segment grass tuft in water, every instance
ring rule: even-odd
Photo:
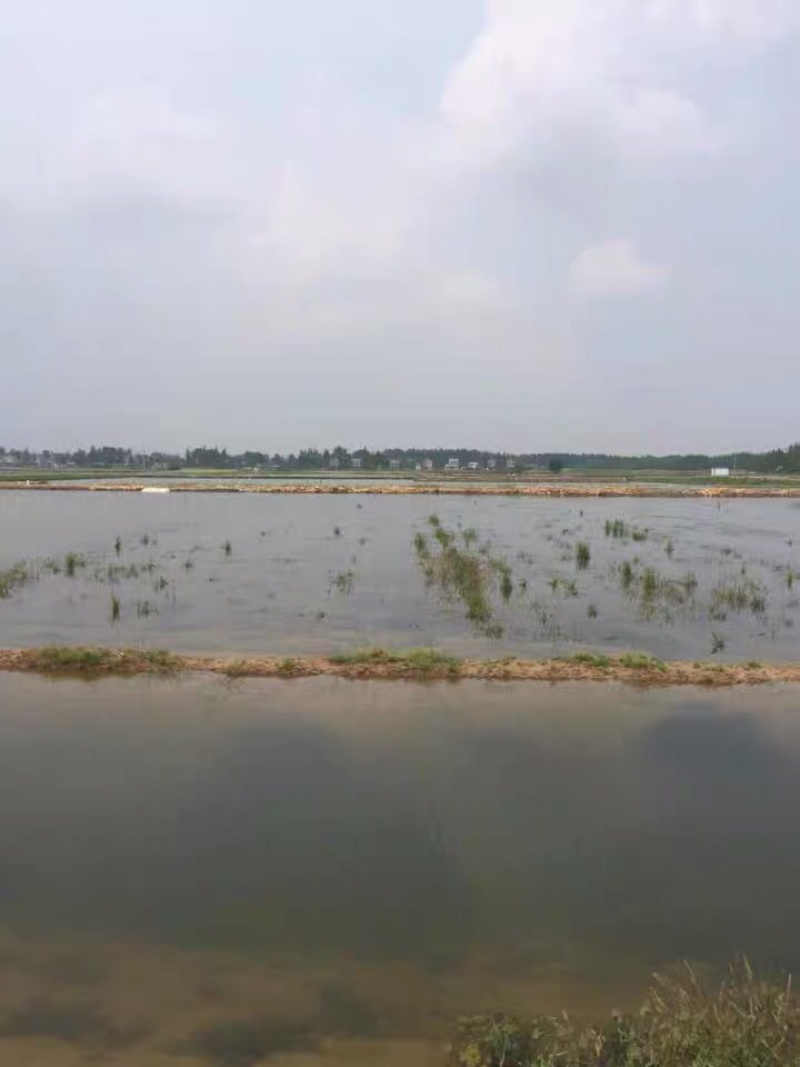
[[[114,544],[114,549],[117,556],[121,555],[122,547],[122,540],[118,535]]]
[[[716,655],[725,650],[726,644],[726,640],[724,636],[716,632],[712,632],[712,655]]]
[[[119,621],[120,617],[121,606],[120,599],[116,595],[112,594],[110,600],[110,614],[112,623]]]
[[[232,555],[232,544],[230,540],[226,539],[221,546],[223,552],[227,559]]]
[[[585,570],[588,568],[591,558],[590,546],[587,542],[581,541],[577,543],[575,556],[576,564],[579,570]]]
[[[32,577],[32,573],[27,564],[22,561],[3,571],[0,571],[0,599],[7,599],[11,597],[14,592],[26,584]]]
[[[64,569],[67,576],[71,578],[75,576],[77,570],[86,567],[86,559],[80,554],[73,552],[68,552],[65,558]]]
[[[352,591],[355,578],[355,573],[352,569],[340,572],[332,579],[332,586],[345,595],[349,595]]]

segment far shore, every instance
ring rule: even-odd
[[[563,498],[584,498],[767,499],[800,498],[800,485],[786,486],[726,484],[675,484],[611,482],[603,484],[595,482],[504,483],[494,484],[462,482],[425,482],[368,484],[315,481],[287,483],[219,482],[176,482],[166,481],[128,482],[97,481],[79,484],[69,481],[0,481],[0,490],[35,492],[158,493],[341,495],[373,496],[378,495],[465,496]]]

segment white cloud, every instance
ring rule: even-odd
[[[715,151],[731,137],[725,122],[707,113],[695,97],[694,64],[717,60],[727,62],[765,47],[800,28],[800,6],[785,0],[569,0],[486,0],[485,25],[446,82],[439,109],[451,134],[451,153],[483,163],[535,152],[547,157],[573,148],[576,142],[601,141],[614,153],[649,158],[703,154]]]
[[[620,238],[584,248],[572,262],[569,273],[570,289],[573,295],[584,297],[612,297],[636,295],[662,287],[668,275],[666,268],[643,258],[632,241],[624,238]]]

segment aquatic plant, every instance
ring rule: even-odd
[[[591,558],[590,546],[587,542],[581,541],[577,544],[575,553],[576,563],[579,570],[585,570],[588,568]]]
[[[110,602],[111,618],[112,623],[118,621],[120,618],[120,611],[121,607],[120,600],[116,595],[112,594]]]
[[[338,591],[348,595],[352,592],[355,576],[354,570],[348,570],[337,573],[332,580],[332,584]]]
[[[724,651],[726,645],[726,641],[723,635],[716,632],[712,632],[712,656]]]
[[[77,569],[86,567],[86,561],[83,556],[75,552],[68,552],[65,558],[64,569],[67,576],[71,578],[75,576]]]
[[[18,589],[26,584],[32,578],[32,573],[26,563],[20,562],[5,570],[0,572],[0,599],[8,599]]]
[[[587,617],[590,619],[596,619],[598,616],[598,609],[596,605],[590,604],[587,608]]]
[[[121,539],[118,535],[115,541],[114,546],[115,553],[119,556],[121,552],[122,548],[122,543]]]
[[[223,542],[222,547],[223,552],[226,557],[230,557],[232,554],[232,542],[228,539]]]

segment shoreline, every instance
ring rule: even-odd
[[[50,483],[18,481],[0,481],[0,490],[35,492],[152,493],[157,494],[184,493],[225,494],[247,493],[251,494],[360,495],[488,496],[501,497],[589,498],[646,498],[777,499],[800,498],[800,487],[794,488],[730,486],[674,486],[576,483],[564,484],[454,484],[430,483],[371,485],[310,483],[246,484],[178,482],[170,484],[113,482],[97,482],[82,484],[67,481]]]
[[[173,654],[163,651],[72,646],[51,647],[0,650],[0,672],[95,680],[105,677],[170,676],[210,673],[230,680],[252,678],[292,679],[318,677],[336,677],[350,680],[405,681],[419,682],[479,680],[501,682],[612,682],[642,688],[667,688],[691,686],[719,688],[800,682],[800,664],[665,662],[636,652],[614,658],[586,653],[560,659],[530,660],[511,657],[499,660],[461,660],[427,649],[396,652],[373,650],[330,656],[251,656],[247,657]]]

